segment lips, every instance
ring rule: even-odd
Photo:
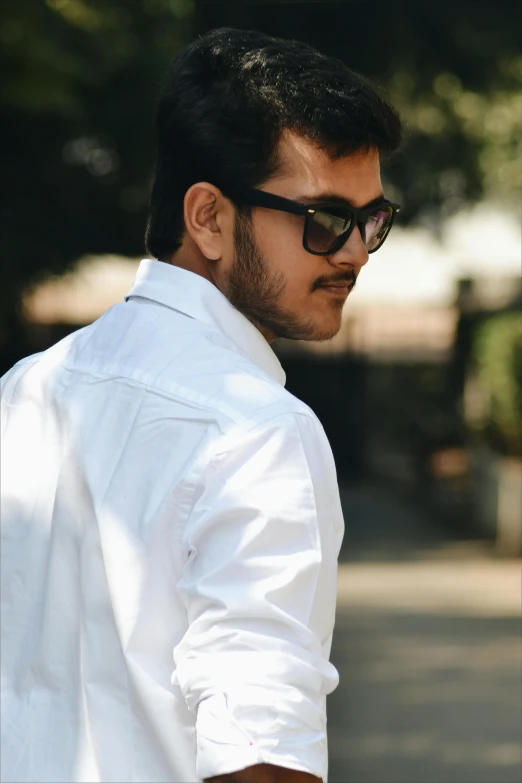
[[[344,293],[348,293],[353,287],[353,283],[334,283],[336,284],[323,285],[319,287],[327,290],[332,291]]]

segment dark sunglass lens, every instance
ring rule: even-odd
[[[367,250],[371,252],[379,248],[384,241],[391,227],[393,218],[393,208],[387,205],[378,208],[373,212],[369,216],[365,226],[365,242]]]
[[[312,250],[319,253],[326,253],[332,250],[337,244],[340,236],[347,231],[351,223],[351,219],[346,213],[337,215],[332,213],[320,210],[316,210],[314,214],[308,219],[307,234],[307,239],[308,247]]]

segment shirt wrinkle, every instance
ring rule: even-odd
[[[41,353],[20,362],[2,378],[1,533],[2,624],[1,778],[18,783],[51,780],[55,783],[99,783],[110,780],[156,783],[194,783],[264,762],[307,772],[327,781],[326,695],[336,687],[338,675],[329,658],[335,608],[337,559],[343,523],[332,455],[326,436],[313,411],[284,389],[285,376],[277,357],[259,331],[207,279],[171,265],[146,258],[125,301],[111,307],[101,318]]]

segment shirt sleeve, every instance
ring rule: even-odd
[[[327,780],[326,697],[338,684],[337,671],[328,660],[335,613],[337,559],[342,533],[342,518],[333,460],[326,438],[316,419],[300,414],[283,414],[254,427],[210,461],[202,489],[186,527],[184,537],[186,561],[179,587],[187,608],[189,628],[174,652],[175,676],[190,709],[197,710],[197,776],[203,778],[229,773],[263,762],[308,772]]]

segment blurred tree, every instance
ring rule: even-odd
[[[153,118],[158,84],[173,55],[192,36],[192,0],[50,0],[3,0],[0,36],[2,77],[1,144],[4,201],[1,251],[0,340],[4,368],[26,351],[23,326],[18,308],[21,291],[45,273],[59,272],[83,254],[113,252],[134,255],[142,253],[151,163],[154,152]]]
[[[483,416],[475,424],[475,429],[482,430],[488,444],[502,453],[522,457],[522,313],[514,311],[497,313],[485,320],[478,329],[474,337],[472,356],[473,368],[478,389],[483,399]]]
[[[279,36],[300,38],[339,58],[372,79],[401,111],[406,123],[406,146],[385,172],[389,195],[404,202],[402,220],[423,220],[435,228],[440,220],[469,201],[490,195],[515,210],[520,205],[520,88],[522,81],[520,38],[522,7],[516,0],[440,0],[436,4],[405,0],[324,0],[320,2],[169,0],[4,0],[0,35],[2,76],[1,143],[4,205],[1,253],[0,342],[4,367],[26,351],[17,306],[22,289],[46,272],[59,272],[84,253],[113,252],[136,255],[142,251],[150,173],[154,149],[153,116],[158,83],[170,59],[192,36],[217,26],[253,27]]]

